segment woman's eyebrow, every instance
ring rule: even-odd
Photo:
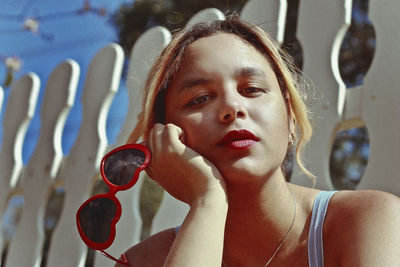
[[[250,67],[245,67],[237,69],[235,72],[235,76],[238,77],[249,77],[253,76],[260,77],[267,77],[266,73],[261,68],[249,66]]]
[[[190,78],[186,80],[185,80],[180,87],[178,92],[180,93],[185,90],[188,89],[201,85],[209,84],[211,81],[211,79],[199,78]]]
[[[234,72],[234,76],[237,77],[258,77],[263,78],[267,77],[267,74],[261,68],[257,67],[247,66],[249,67],[243,67],[238,69]],[[212,79],[204,78],[198,78],[194,77],[196,78],[189,78],[183,82],[178,91],[178,93],[182,93],[184,90],[192,88],[197,86],[206,85],[212,82]]]

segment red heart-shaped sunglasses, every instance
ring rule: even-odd
[[[82,204],[77,212],[76,219],[78,230],[81,237],[87,246],[93,249],[98,250],[104,255],[115,261],[124,265],[129,265],[125,254],[121,254],[121,259],[117,259],[104,251],[112,244],[115,238],[116,231],[115,226],[121,215],[121,205],[119,201],[115,196],[118,191],[126,190],[135,185],[139,177],[140,172],[146,168],[150,162],[151,156],[149,149],[143,145],[139,144],[127,144],[114,149],[103,157],[100,168],[101,174],[104,181],[109,186],[109,191],[104,194],[99,194],[92,197]]]

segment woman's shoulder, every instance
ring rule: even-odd
[[[372,190],[349,191],[345,190],[343,191],[339,191],[333,195],[329,208],[331,212],[335,216],[331,216],[333,220],[339,220],[339,218],[350,220],[354,223],[362,223],[364,224],[372,221],[382,220],[382,223],[386,223],[389,218],[395,220],[400,218],[400,198],[392,194],[380,191]]]
[[[337,192],[334,196],[333,200],[336,202],[349,207],[356,206],[354,207],[362,206],[365,208],[383,208],[389,206],[386,204],[395,204],[396,207],[400,198],[393,194],[381,191],[375,190],[343,190]]]
[[[342,265],[365,266],[391,266],[394,260],[399,260],[400,254],[400,248],[398,245],[400,241],[400,233],[399,229],[400,221],[400,198],[394,195],[380,191],[368,190],[362,190],[358,191],[339,191],[332,197],[329,207],[324,227],[324,245],[327,251],[332,250],[336,257],[341,257]],[[384,260],[386,264],[382,265]]]
[[[138,266],[143,267],[153,267],[162,266],[168,254],[173,242],[175,238],[175,229],[171,228],[160,232],[153,235],[144,240],[130,248],[125,253],[129,262],[129,266],[134,267]],[[116,266],[121,266],[117,264]]]

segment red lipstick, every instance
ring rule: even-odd
[[[257,137],[252,133],[246,130],[234,130],[236,131],[231,131],[226,134],[222,139],[222,140],[218,142],[218,145],[225,146],[236,149],[246,149],[250,147],[258,141],[259,141],[259,138]]]

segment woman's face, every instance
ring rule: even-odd
[[[175,76],[166,95],[166,122],[175,124],[183,129],[185,133],[185,144],[212,162],[218,169],[227,181],[249,179],[250,176],[257,177],[265,177],[276,174],[281,175],[280,167],[286,154],[288,141],[288,121],[286,105],[275,75],[268,61],[254,48],[233,34],[219,33],[211,36],[202,38],[194,42],[187,48],[184,60],[179,71]]]

